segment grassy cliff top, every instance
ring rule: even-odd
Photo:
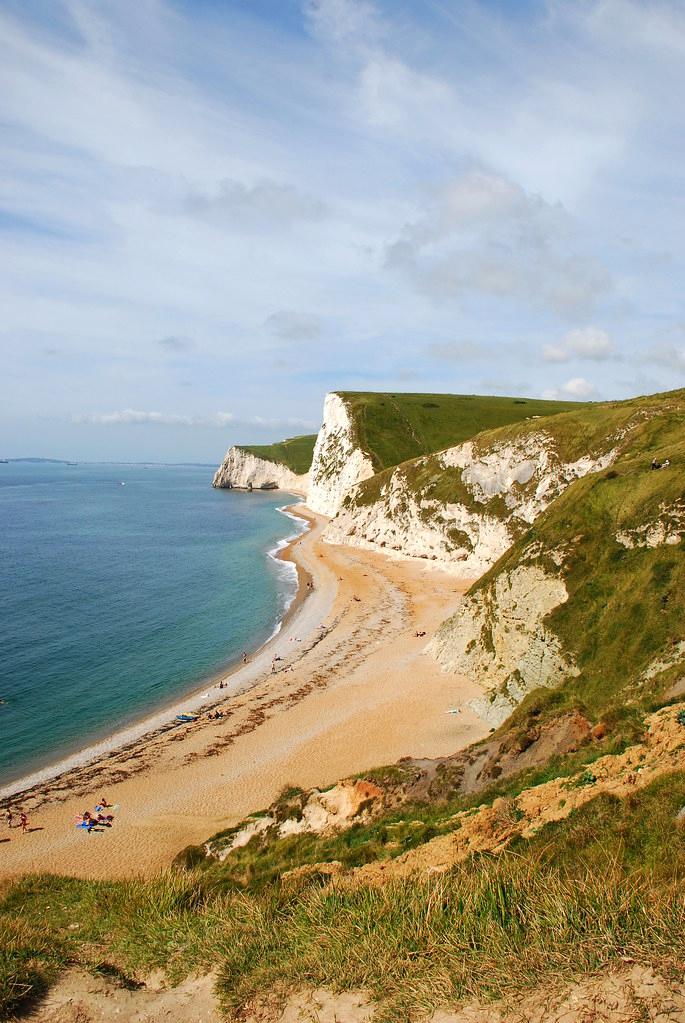
[[[670,421],[673,413],[682,406],[685,390],[617,401],[584,404],[573,403],[566,409],[558,408],[553,420],[541,418],[537,412],[529,413],[527,421],[510,422],[470,437],[474,444],[476,452],[489,449],[496,444],[517,443],[543,429],[552,438],[559,458],[565,462],[572,462],[586,455],[598,456],[619,444],[625,448],[634,431],[639,429],[644,419],[658,419],[662,424]],[[482,509],[482,505],[461,482],[461,469],[445,469],[438,449],[433,453],[412,458],[398,465],[410,490],[420,499],[436,500],[446,503],[461,503],[473,510]],[[346,500],[348,506],[358,507],[378,501],[383,488],[399,468],[393,465],[359,484]],[[509,518],[509,508],[502,502],[499,513],[504,518]],[[494,503],[490,502],[488,511],[492,514],[498,514]],[[550,404],[560,406],[565,403],[534,402],[538,405]],[[477,399],[485,402],[505,399]],[[618,441],[624,433],[627,440]]]
[[[268,445],[236,445],[242,450],[250,453],[259,458],[285,465],[298,475],[306,474],[311,466],[314,446],[317,434],[299,436]]]
[[[533,416],[548,416],[580,407],[581,403],[524,398],[471,395],[353,392],[337,392],[346,403],[356,427],[359,446],[368,452],[377,472],[410,459],[435,452],[462,442],[485,430],[518,422]]]

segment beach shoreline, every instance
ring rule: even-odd
[[[193,713],[209,710],[229,697],[249,690],[251,684],[256,684],[264,655],[271,655],[274,644],[285,631],[297,626],[297,616],[306,601],[313,598],[316,588],[310,590],[308,583],[313,582],[312,575],[294,556],[294,547],[318,526],[322,529],[324,522],[297,500],[276,510],[304,526],[299,532],[285,538],[275,547],[266,552],[266,556],[295,567],[296,588],[273,632],[256,650],[249,652],[247,665],[235,660],[202,680],[196,680],[184,698],[176,697],[112,733],[47,765],[0,786],[0,808],[57,780],[73,771],[88,767],[104,757],[133,747],[147,737],[158,736],[179,726],[175,716],[186,712]],[[259,666],[255,672],[255,661]]]
[[[180,851],[238,823],[249,814],[269,806],[285,787],[318,788],[407,756],[425,759],[449,755],[484,737],[490,729],[469,707],[469,701],[482,692],[473,680],[445,674],[424,649],[439,625],[455,610],[469,586],[430,562],[409,564],[381,553],[328,544],[320,537],[327,520],[298,505],[288,510],[310,520],[310,528],[291,542],[280,555],[295,562],[305,592],[280,632],[245,665],[232,672],[230,687],[212,692],[217,700],[201,699],[202,707],[221,707],[221,718],[204,714],[195,722],[173,727],[163,721],[159,728],[113,749],[67,771],[1,801],[27,813],[31,827],[26,835],[12,828],[0,845],[0,878],[45,871],[90,878],[148,877],[170,867]],[[103,799],[119,807],[113,827],[89,838],[72,821]],[[315,583],[312,593],[306,585],[308,577]]]

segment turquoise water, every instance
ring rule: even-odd
[[[271,635],[296,587],[291,569],[267,556],[280,540],[298,531],[292,520],[277,511],[291,499],[281,494],[212,490],[210,467],[80,465],[76,467],[11,463],[0,466],[0,699],[7,701],[0,708],[0,784],[52,763],[190,691],[205,677],[238,659],[243,650],[253,650]]]

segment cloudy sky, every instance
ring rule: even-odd
[[[326,389],[441,391],[609,398],[685,386],[684,188],[685,5],[679,0],[103,0],[3,0],[0,4],[0,347],[0,456],[217,461],[230,442],[260,442],[317,429]]]

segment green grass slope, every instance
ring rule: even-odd
[[[629,801],[603,796],[500,856],[477,855],[442,875],[373,887],[323,887],[315,878],[295,889],[276,880],[265,887],[238,889],[218,871],[189,871],[142,881],[94,882],[43,875],[26,878],[7,887],[0,899],[0,1018],[6,1018],[46,990],[60,972],[75,963],[130,988],[151,969],[163,969],[173,983],[193,972],[215,971],[228,1020],[243,1019],[256,998],[278,999],[294,988],[364,989],[379,1003],[375,1023],[408,1023],[444,1004],[516,994],[616,967],[627,961],[681,974],[685,952],[684,840],[674,820],[685,798],[685,774],[657,780]]]
[[[250,453],[259,458],[284,465],[299,476],[308,472],[311,466],[314,447],[317,434],[299,436],[268,445],[236,445],[242,450]]]
[[[557,712],[574,705],[596,719],[601,716],[616,718],[654,707],[662,694],[685,670],[685,542],[627,547],[616,538],[622,533],[643,544],[653,530],[668,529],[673,522],[685,524],[685,390],[611,405],[593,411],[594,424],[613,431],[619,426],[615,416],[630,411],[630,418],[624,421],[623,451],[609,470],[574,482],[471,590],[493,592],[497,577],[523,564],[539,563],[549,574],[562,575],[570,597],[550,614],[544,624],[559,636],[565,649],[572,654],[581,674],[567,681],[560,691],[540,690],[530,696],[516,714],[525,715],[531,707],[545,705]],[[651,459],[670,460],[669,468],[651,470]],[[559,551],[565,552],[562,567],[557,564]]]
[[[533,416],[548,416],[579,407],[579,403],[538,399],[468,395],[403,393],[337,392],[345,401],[357,431],[356,439],[360,447],[369,454],[376,470],[380,471],[421,455],[429,454],[460,443],[485,430],[517,422]]]

